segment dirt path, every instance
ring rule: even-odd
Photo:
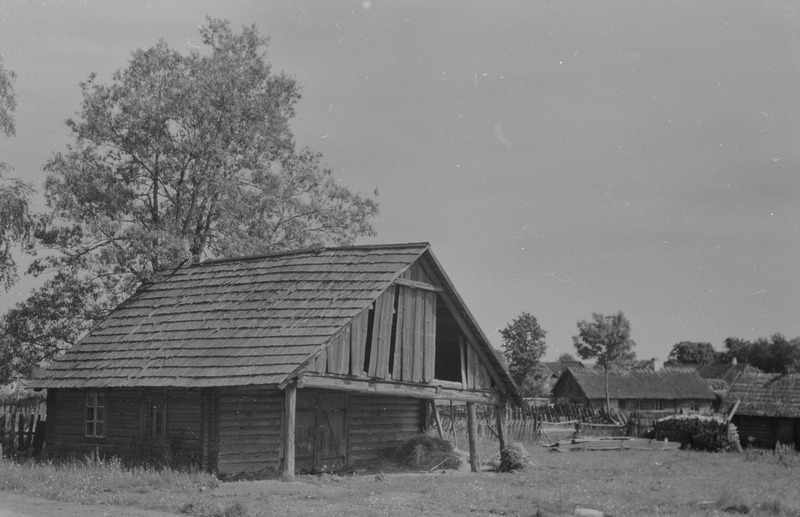
[[[85,505],[78,503],[72,503],[55,501],[6,492],[0,492],[0,517],[175,517],[176,514],[122,507],[103,505]]]

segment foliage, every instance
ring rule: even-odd
[[[606,368],[625,367],[631,364],[635,359],[635,353],[633,349],[635,342],[630,338],[631,330],[630,324],[621,311],[615,314],[606,316],[598,313],[593,313],[591,322],[585,320],[577,322],[578,335],[572,337],[579,356],[583,359],[594,359],[598,365]]]
[[[200,32],[208,52],[193,51],[185,55],[169,47],[163,40],[147,50],[135,50],[127,67],[116,72],[110,84],[101,84],[93,74],[81,85],[83,98],[77,117],[67,121],[75,142],[47,161],[46,201],[50,210],[36,234],[40,245],[53,253],[36,260],[29,270],[35,274],[57,271],[57,276],[15,310],[34,316],[30,331],[6,317],[0,326],[27,359],[50,358],[55,351],[65,348],[98,318],[129,296],[141,283],[151,281],[156,272],[176,267],[185,262],[322,246],[351,244],[357,237],[376,233],[370,222],[379,209],[374,198],[354,193],[333,179],[330,171],[322,166],[320,154],[297,146],[288,125],[301,94],[294,79],[274,72],[264,56],[268,41],[251,26],[234,33],[225,21],[209,19]],[[63,293],[79,293],[69,312],[53,311],[45,302]],[[33,363],[21,361],[18,367],[26,371]],[[58,332],[62,326],[70,326],[71,332]]]
[[[0,131],[7,136],[11,136],[15,134],[15,122],[12,114],[15,110],[17,105],[16,98],[13,88],[13,82],[16,77],[15,72],[5,69],[1,56],[0,58]]]
[[[683,341],[674,345],[669,355],[665,365],[692,364],[704,364],[713,363],[716,359],[716,353],[710,343],[704,342],[697,342]]]
[[[618,313],[606,316],[599,313],[592,313],[592,321],[583,320],[577,323],[578,335],[572,337],[579,356],[583,359],[593,359],[604,369],[606,400],[606,411],[610,413],[610,402],[608,390],[608,372],[609,368],[628,367],[635,361],[634,342],[630,337],[631,331],[630,323],[620,310]]]
[[[523,396],[536,396],[540,394],[538,388],[541,384],[543,375],[539,364],[547,349],[545,342],[546,331],[542,329],[533,315],[524,312],[500,331],[503,342],[503,353],[509,364],[509,373],[521,389]]]
[[[579,361],[572,355],[573,354],[568,353],[563,353],[557,358],[557,362],[562,363],[574,363]]]
[[[33,253],[33,232],[36,221],[30,211],[29,200],[33,190],[31,185],[19,179],[6,179],[3,175],[13,169],[7,164],[0,160],[0,285],[6,290],[18,281],[17,266],[12,253],[13,245],[20,245],[25,252]],[[15,124],[13,113],[16,108],[16,98],[13,88],[14,72],[5,69],[0,58],[0,132],[8,137],[15,136]]]
[[[793,371],[800,362],[800,336],[790,340],[777,332],[768,339],[760,338],[753,342],[731,337],[724,340],[725,350],[723,359],[729,361],[735,358],[737,362],[751,365],[767,373],[783,373],[787,371]]]

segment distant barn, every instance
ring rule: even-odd
[[[727,393],[722,410],[727,413],[735,408],[733,422],[737,427],[742,446],[751,446],[765,448],[774,448],[776,444],[793,445],[800,450],[800,373],[781,374],[752,373],[748,372],[738,376]]]
[[[693,368],[665,367],[656,371],[649,369],[609,370],[608,381],[610,404],[612,410],[629,412],[639,410],[678,412],[682,410],[710,413],[715,399],[715,395]],[[606,399],[605,376],[602,368],[567,367],[553,386],[552,395],[555,402],[566,402],[604,407]]]
[[[516,387],[427,244],[413,244],[330,248],[201,263],[166,272],[141,288],[65,354],[37,373],[30,387],[48,388],[47,452],[58,455],[84,454],[95,449],[106,455],[122,454],[134,447],[161,447],[165,452],[194,458],[198,464],[221,475],[285,473],[337,470],[376,462],[385,450],[423,431],[431,400],[452,400],[500,406],[519,397]]]

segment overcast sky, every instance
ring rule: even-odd
[[[301,83],[303,94],[292,126],[299,143],[323,153],[325,162],[346,186],[362,192],[379,191],[378,237],[358,240],[360,244],[427,241],[495,347],[502,345],[497,331],[524,311],[534,314],[547,332],[548,359],[573,350],[576,321],[622,310],[631,322],[639,358],[666,357],[673,345],[681,340],[708,341],[720,350],[725,337],[800,336],[800,3],[793,1],[507,1],[501,2],[433,1],[239,2],[199,1],[53,2],[0,0],[0,50],[6,67],[17,72],[17,137],[0,140],[0,158],[39,187],[43,179],[42,164],[70,140],[64,121],[80,108],[79,82],[95,71],[104,82],[128,61],[132,50],[150,47],[163,37],[172,47],[185,52],[200,45],[198,29],[207,15],[229,19],[235,28],[252,24],[271,38],[269,61]],[[0,311],[22,298],[31,284],[25,281],[0,301]]]

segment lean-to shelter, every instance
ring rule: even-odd
[[[377,461],[385,450],[423,431],[432,400],[450,400],[498,406],[519,398],[516,387],[427,243],[326,248],[200,263],[162,273],[118,307],[66,353],[36,373],[30,387],[48,389],[47,452],[60,455],[81,454],[97,449],[103,454],[121,454],[128,448],[160,446],[172,454],[194,458],[197,463],[221,476],[279,473],[292,477],[295,471],[337,470]]]

